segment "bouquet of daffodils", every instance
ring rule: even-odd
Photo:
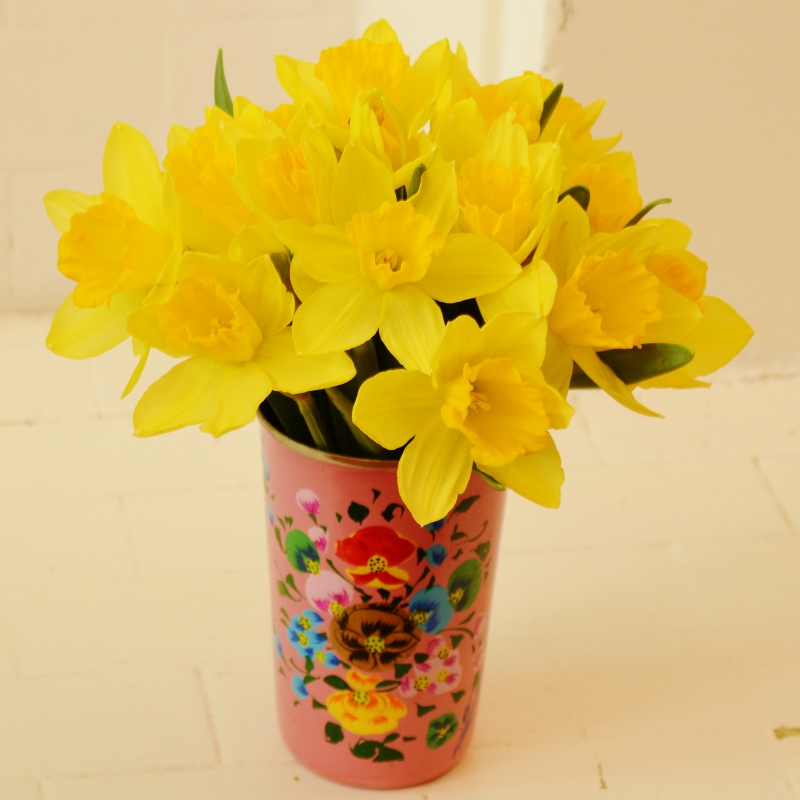
[[[277,74],[291,101],[270,111],[229,93],[219,52],[214,103],[197,129],[173,126],[162,166],[143,134],[122,123],[112,127],[103,156],[103,190],[98,196],[58,190],[45,196],[46,211],[59,231],[58,269],[77,284],[56,314],[46,343],[55,353],[75,359],[98,355],[129,339],[139,360],[124,394],[138,382],[152,347],[179,361],[144,391],[133,413],[135,434],[146,437],[194,424],[215,437],[251,422],[259,410],[288,436],[322,450],[398,461],[399,494],[423,526],[447,515],[475,468],[493,485],[502,485],[548,508],[558,506],[564,473],[550,430],[567,427],[573,412],[567,397],[571,388],[598,387],[635,413],[658,416],[634,397],[633,388],[707,386],[698,379],[722,367],[743,348],[753,331],[728,304],[705,294],[706,263],[687,249],[692,232],[682,222],[649,214],[664,199],[642,204],[632,154],[615,149],[621,137],[593,138],[592,131],[604,101],[582,106],[547,79],[530,71],[497,84],[481,84],[470,72],[465,51],[443,40],[431,46],[412,64],[389,24],[381,19],[356,39],[323,51],[316,65],[278,55]]]

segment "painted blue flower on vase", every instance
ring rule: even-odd
[[[304,700],[309,697],[309,693],[301,675],[295,674],[292,678],[292,689],[296,697],[300,700]]]
[[[320,651],[316,653],[314,657],[316,661],[320,663],[325,667],[329,669],[334,669],[340,665],[340,660],[334,652],[329,650],[327,651]]]
[[[327,637],[316,630],[323,624],[323,618],[315,611],[308,609],[300,615],[293,616],[287,629],[287,635],[290,642],[303,658],[312,658],[326,647]]]
[[[268,482],[271,478],[271,472],[265,456],[262,452],[262,464],[263,470],[264,480]]]
[[[429,564],[434,568],[439,566],[443,563],[447,556],[447,549],[444,545],[438,544],[434,544],[426,550],[425,556]]]
[[[279,659],[284,660],[284,655],[281,641],[278,633],[276,631],[274,634],[274,640],[275,650],[277,655]]]
[[[420,629],[429,634],[435,634],[444,629],[450,621],[453,615],[453,608],[450,603],[447,590],[440,586],[432,586],[418,592],[410,599],[409,610],[411,619]]]
[[[274,526],[275,520],[275,516],[274,511],[271,505],[267,503],[267,513],[270,524]]]

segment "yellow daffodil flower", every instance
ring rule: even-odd
[[[394,449],[408,443],[399,463],[398,480],[400,495],[419,524],[424,525],[442,518],[452,509],[458,495],[465,490],[474,463],[487,474],[522,495],[547,507],[558,507],[563,476],[560,459],[548,429],[566,427],[574,410],[546,383],[540,369],[545,352],[547,323],[526,312],[500,315],[481,328],[471,317],[462,316],[448,324],[425,370],[391,370],[371,377],[361,386],[353,411],[353,420],[360,429],[384,447]]]
[[[341,384],[354,376],[355,370],[349,358],[342,352],[301,359],[295,352],[290,325],[294,311],[294,298],[284,287],[268,257],[262,257],[245,266],[215,256],[187,253],[182,259],[173,291],[163,302],[139,308],[131,314],[128,322],[131,333],[145,344],[177,358],[185,358],[146,390],[134,410],[135,434],[149,436],[196,424],[215,437],[253,421],[259,405],[273,389],[294,394]]]
[[[395,149],[404,147],[403,138],[408,142],[428,122],[446,78],[451,53],[446,39],[427,48],[412,65],[393,29],[384,19],[367,27],[362,37],[322,51],[317,65],[278,55],[275,60],[279,82],[296,103],[308,107],[315,122],[322,124],[334,145],[341,151],[351,139],[372,139],[377,135],[382,141],[383,151],[396,166],[401,155]]]
[[[104,191],[98,196],[63,190],[51,192],[45,197],[45,209],[61,235],[58,250],[58,268],[67,277],[77,282],[76,288],[57,311],[47,338],[47,346],[57,354],[73,358],[85,358],[105,352],[128,338],[127,317],[157,285],[169,281],[164,276],[174,269],[182,250],[172,182],[163,178],[154,152],[144,136],[129,126],[117,122],[110,132],[103,157]]]
[[[432,351],[442,336],[443,320],[436,302],[453,303],[498,290],[522,271],[503,248],[483,236],[450,232],[458,217],[456,178],[451,164],[438,164],[423,175],[419,191],[408,201],[397,201],[389,169],[360,144],[354,141],[345,148],[334,179],[331,197],[334,225],[320,225],[310,228],[297,221],[285,221],[276,227],[277,235],[300,262],[303,270],[318,288],[306,281],[307,294],[298,310],[293,328],[298,353],[313,354],[346,350],[365,342],[379,330],[382,339],[401,364],[412,369],[427,369]],[[292,282],[298,274],[293,261]]]

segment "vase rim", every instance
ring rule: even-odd
[[[257,416],[260,423],[270,436],[285,446],[309,458],[323,463],[363,470],[378,470],[397,471],[399,460],[374,459],[359,457],[354,457],[322,451],[297,442],[270,424],[259,410]]]

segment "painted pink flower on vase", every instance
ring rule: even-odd
[[[328,543],[328,532],[319,526],[312,526],[308,531],[308,535],[309,537],[317,548],[319,552],[323,553],[327,551]]]
[[[448,666],[452,666],[459,663],[459,655],[458,651],[451,648],[444,637],[436,636],[429,641],[426,650],[429,656],[437,658],[441,660]]]
[[[413,672],[409,673],[403,677],[399,690],[402,696],[410,697],[418,693],[422,693],[434,695],[454,691],[460,684],[462,677],[462,670],[457,652],[449,652],[447,658],[433,657],[422,663],[414,666]],[[430,653],[431,648],[429,643],[428,649]]]
[[[352,604],[354,595],[351,585],[339,576],[333,572],[324,571],[317,574],[310,574],[306,584],[306,595],[311,604],[320,611],[335,617],[341,616],[346,608]]]
[[[484,628],[486,617],[486,613],[480,613],[475,619],[473,625],[473,631],[475,636],[479,637]]]
[[[320,502],[317,496],[309,489],[302,489],[296,493],[296,500],[299,507],[310,514],[317,514],[320,509]]]

